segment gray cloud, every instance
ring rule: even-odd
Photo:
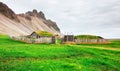
[[[75,34],[89,34],[100,35],[106,38],[120,38],[120,13],[120,0],[35,0],[37,1],[33,0],[0,0],[1,1],[5,3],[17,13],[22,13],[27,11],[30,10],[34,9],[34,8],[40,11],[42,10],[46,15],[48,19],[49,18],[57,22],[63,33],[66,32],[73,32]]]

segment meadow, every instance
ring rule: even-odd
[[[16,41],[9,39],[9,37],[1,35],[0,36],[0,71],[120,71],[120,41],[111,41],[111,44],[95,44],[88,44],[82,45],[84,44],[78,45],[74,45],[56,44],[26,44],[22,42]],[[108,48],[110,48],[116,49],[117,47],[117,50],[113,50]],[[106,48],[108,49],[100,49],[102,48]]]

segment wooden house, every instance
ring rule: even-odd
[[[75,36],[73,35],[64,35],[63,40],[62,38],[62,43],[66,43],[70,44],[68,43],[77,44],[108,44],[109,42],[109,40],[105,39],[104,38],[95,36],[96,37],[92,36],[90,36],[83,38],[85,37],[79,38],[75,38]],[[86,36],[86,35],[85,34],[85,36]],[[92,37],[92,38],[91,39],[91,37]]]
[[[29,38],[31,39],[31,43],[53,43],[53,45],[56,41],[56,37],[54,36],[52,36],[42,35],[37,32],[33,32],[30,36],[29,34]]]

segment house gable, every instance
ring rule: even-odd
[[[35,32],[34,31],[31,35],[30,34],[31,38],[38,38],[39,35]]]

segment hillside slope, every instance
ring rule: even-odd
[[[54,34],[60,34],[60,30],[56,24],[56,23],[50,20],[47,20],[44,15],[44,13],[40,11],[41,12],[36,12],[38,11],[34,9],[33,11],[29,11],[25,13],[21,14],[15,14],[14,11],[13,11],[6,5],[1,2],[0,3],[0,33],[6,34],[12,36],[24,35],[28,35],[32,33],[32,32],[37,30],[46,31],[50,32]]]

